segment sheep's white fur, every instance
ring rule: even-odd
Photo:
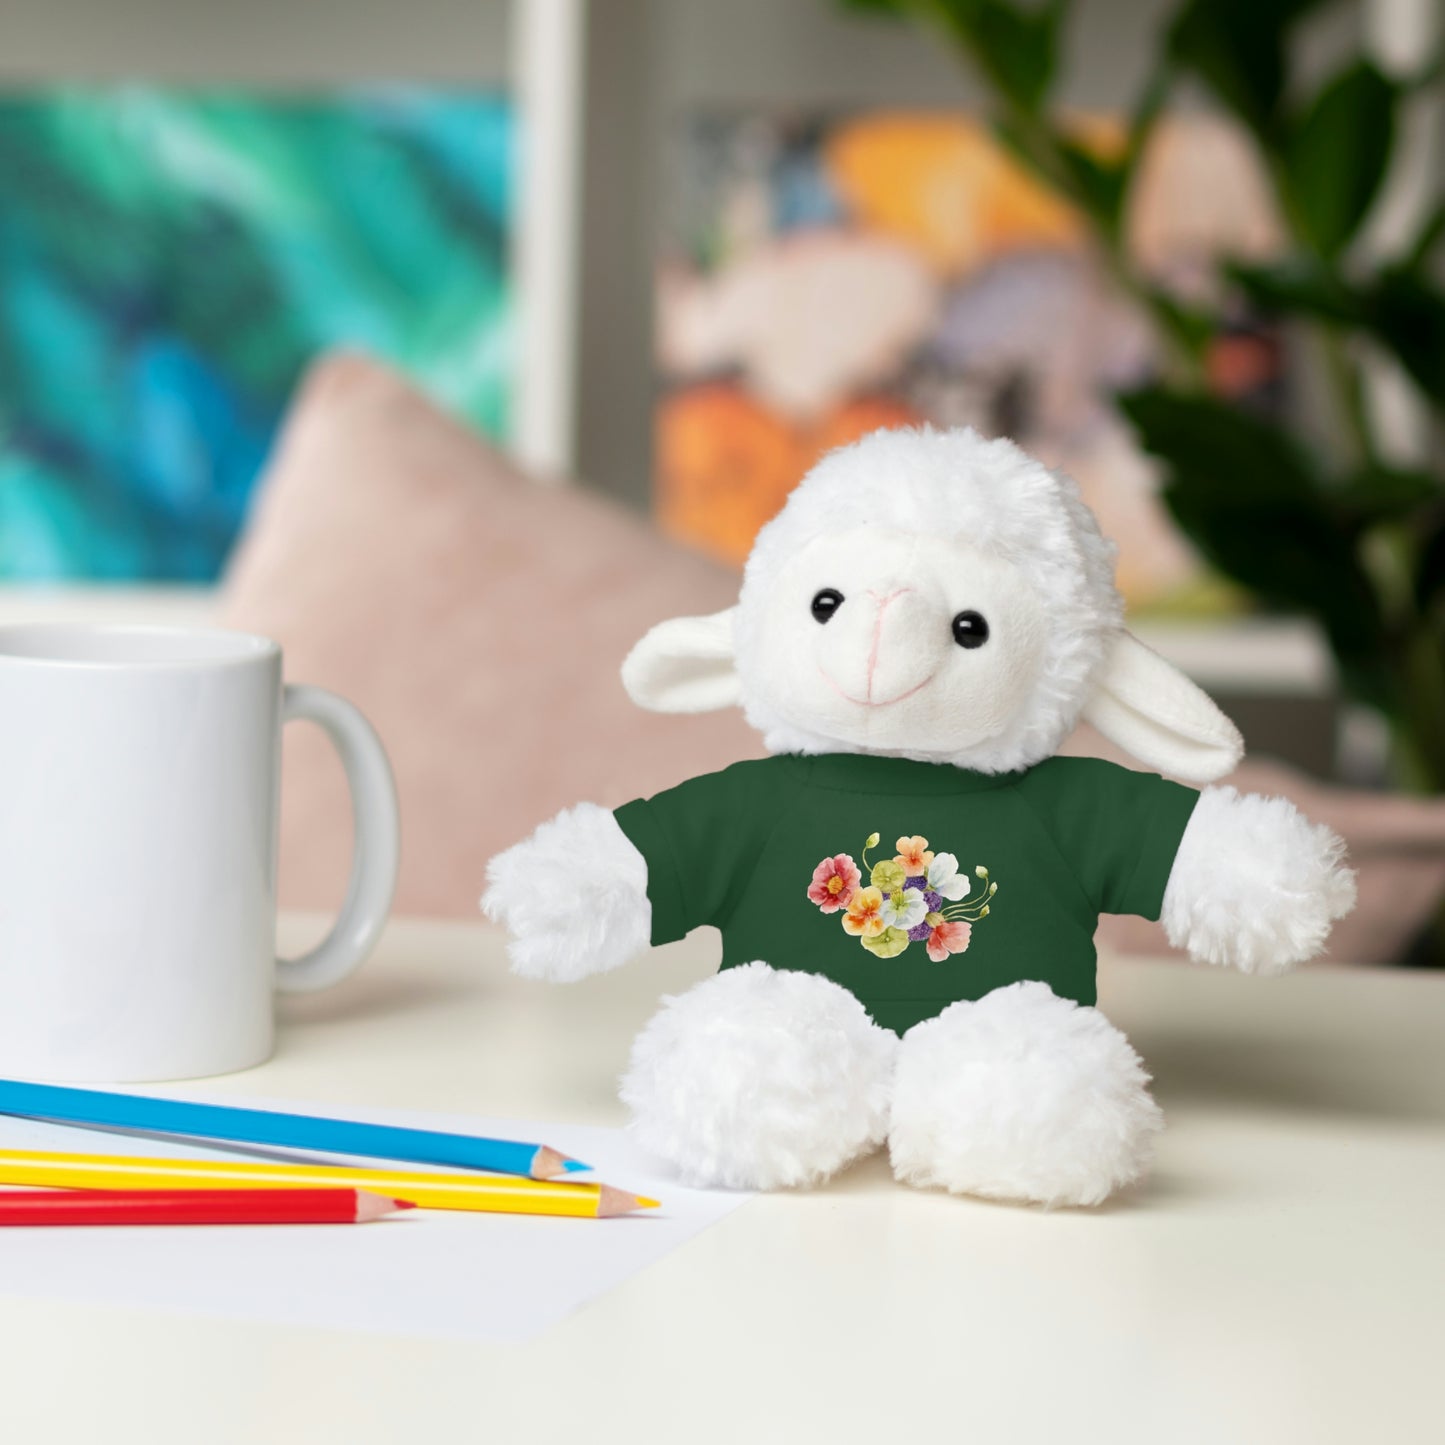
[[[487,871],[488,887],[479,904],[487,917],[506,928],[510,937],[508,951],[513,971],[525,977],[565,983],[617,968],[648,949],[652,929],[645,860],[608,809],[582,802],[539,826],[531,836],[491,859]],[[546,885],[546,879],[567,878],[569,887],[561,892]]]
[[[925,536],[959,537],[1015,568],[1032,590],[1046,619],[1044,654],[1030,695],[1004,732],[952,751],[926,752],[903,745],[867,749],[993,773],[1027,767],[1053,754],[1075,724],[1122,625],[1122,602],[1112,580],[1116,547],[1103,537],[1071,480],[1044,467],[1006,439],[987,440],[969,428],[941,432],[927,428],[878,431],[823,458],[793,491],[778,515],[761,530],[747,562],[735,622],[736,661],[746,714],[770,752],[838,752],[839,742],[785,717],[775,701],[782,680],[759,666],[760,636],[769,624],[771,584],[791,558],[816,539],[871,523]]]
[[[1147,1171],[1163,1116],[1147,1091],[1148,1077],[1127,1039],[1095,1009],[1060,999],[1042,982],[1024,982],[998,989],[976,1002],[958,1002],[904,1034],[897,1058],[889,1146],[894,1173],[902,1182],[994,1199],[1057,1205],[1096,1205]]]
[[[874,1023],[853,994],[821,976],[777,969],[754,962],[725,970],[678,997],[669,997],[635,1041],[620,1095],[632,1112],[632,1132],[644,1147],[673,1165],[685,1183],[701,1186],[770,1189],[817,1184],[882,1142],[887,1132],[891,1077],[898,1037]]]
[[[1327,827],[1309,822],[1287,799],[1241,794],[1231,787],[1204,788],[1185,831],[1170,874],[1161,916],[1169,940],[1202,962],[1233,965],[1245,974],[1276,975],[1322,952],[1333,921],[1347,914],[1355,903],[1355,874],[1343,864],[1344,842]]]

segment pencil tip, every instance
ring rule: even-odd
[[[612,1217],[633,1212],[642,1208],[657,1207],[657,1201],[634,1195],[611,1186],[603,1184],[598,1186],[599,1190],[597,1213],[597,1217]]]
[[[590,1165],[564,1155],[557,1151],[542,1145],[536,1150],[531,1167],[531,1176],[540,1179],[548,1179],[564,1174],[590,1170]]]
[[[355,1217],[357,1222],[368,1222],[380,1219],[399,1211],[412,1209],[417,1207],[413,1202],[379,1195],[365,1190],[356,1190],[356,1212]]]
[[[535,1151],[530,1172],[532,1177],[539,1179],[549,1179],[566,1171],[568,1161],[557,1151],[542,1145]]]

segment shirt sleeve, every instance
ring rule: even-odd
[[[1133,914],[1157,921],[1178,847],[1200,793],[1153,773],[1135,771],[1104,760],[1085,758],[1056,758],[1034,770],[1038,781],[1027,775],[1021,787],[1094,907],[1101,913]]]
[[[740,892],[769,824],[769,811],[757,806],[750,777],[742,765],[689,780],[650,798],[627,802],[614,812],[620,827],[644,858],[648,872],[648,895],[652,908],[652,945],[675,941],[698,926],[722,924]]]

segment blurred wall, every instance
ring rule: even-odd
[[[415,79],[497,83],[507,78],[509,6],[502,0],[4,0],[0,7],[0,81],[127,79],[286,84],[347,79]]]
[[[951,105],[976,94],[964,73],[934,37],[907,26],[850,14],[829,0],[660,0],[670,60],[661,77],[675,103],[821,106],[855,104]],[[1146,37],[1173,6],[1173,0],[1077,0],[1071,41],[1077,61],[1070,99],[1081,105],[1115,105],[1142,80]]]

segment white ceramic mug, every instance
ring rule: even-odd
[[[372,949],[391,905],[399,854],[398,812],[391,774],[380,740],[357,708],[320,688],[283,686],[281,650],[273,641],[240,633],[155,627],[0,626],[0,1076],[115,1082],[186,1078],[236,1071],[266,1060],[273,1048],[274,989],[312,991],[350,974]],[[350,886],[333,932],[314,950],[293,962],[275,960],[277,824],[282,724],[301,717],[322,725],[340,753],[352,789],[356,839]]]

